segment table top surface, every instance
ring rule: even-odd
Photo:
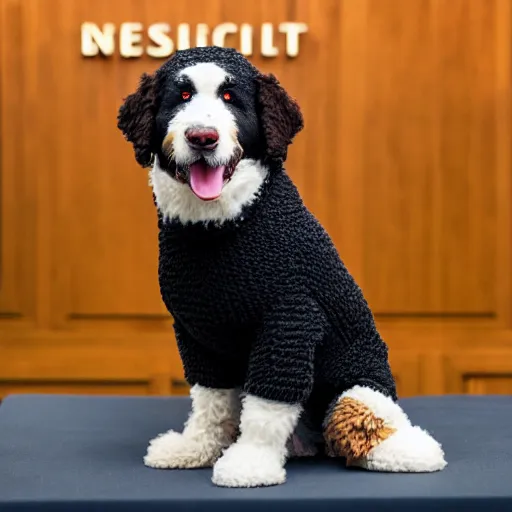
[[[180,430],[191,406],[187,398],[131,397],[100,397],[19,395],[7,398],[0,407],[0,510],[95,510],[155,510],[197,510],[218,505],[222,511],[239,510],[243,500],[244,512],[266,508],[270,511],[289,507],[295,510],[340,510],[340,506],[357,506],[359,512],[367,510],[393,510],[412,503],[418,510],[453,510],[454,503],[468,511],[485,503],[494,505],[493,510],[512,510],[512,396],[463,396],[421,397],[401,400],[401,404],[413,422],[429,430],[443,445],[448,463],[445,471],[429,474],[385,474],[345,468],[342,460],[312,459],[288,462],[288,483],[277,487],[254,489],[222,489],[211,484],[211,469],[189,470],[156,470],[144,467],[142,460],[149,440],[169,428]]]

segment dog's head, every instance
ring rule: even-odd
[[[155,155],[161,169],[178,182],[187,184],[198,198],[206,202],[220,198],[224,187],[236,173],[243,172],[244,166],[238,164],[245,159],[255,160],[270,168],[280,166],[286,158],[287,148],[296,134],[304,125],[298,105],[288,95],[274,76],[262,74],[235,50],[216,47],[202,47],[177,52],[152,75],[143,75],[137,91],[126,98],[119,111],[118,127],[133,145],[137,162],[144,167],[151,166]]]

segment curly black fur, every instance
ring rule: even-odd
[[[258,102],[260,111],[259,114],[266,144],[266,157],[271,160],[281,165],[286,159],[288,147],[294,137],[304,126],[302,114],[298,105],[286,92],[279,83],[275,76],[271,75],[260,75],[255,78],[258,84]]]
[[[123,133],[126,139],[133,144],[136,161],[143,167],[149,167],[152,162],[152,155],[155,150],[153,142],[154,128],[157,111],[157,103],[155,81],[154,75],[143,74],[137,91],[126,98],[124,104],[120,107],[118,117],[118,127]]]

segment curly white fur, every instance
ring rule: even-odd
[[[192,411],[182,434],[171,430],[160,435],[151,441],[144,461],[146,465],[155,468],[188,468],[211,467],[220,456],[223,449],[232,443],[236,435],[240,414],[240,402],[239,393],[235,390],[219,390],[206,388],[196,385],[191,389],[192,405]]]
[[[441,470],[447,465],[442,447],[429,433],[417,426],[413,426],[408,417],[398,404],[382,394],[367,387],[355,386],[341,395],[339,400],[349,397],[359,401],[369,407],[376,416],[383,419],[386,425],[396,429],[395,433],[371,450],[365,458],[358,460],[353,464],[370,470],[389,472],[432,472]]]
[[[216,485],[228,487],[246,487],[269,486],[283,483],[286,479],[286,473],[284,466],[287,455],[287,442],[296,426],[302,411],[301,406],[270,401],[249,395],[244,398],[240,426],[241,433],[237,442],[227,449],[224,454],[215,464],[213,474],[213,481]]]
[[[224,187],[221,196],[215,201],[203,201],[196,196],[187,184],[181,183],[171,177],[161,169],[156,156],[154,165],[150,175],[150,180],[159,210],[166,219],[178,219],[182,224],[214,221],[220,223],[237,218],[240,214],[244,206],[253,202],[268,173],[268,169],[258,161],[250,159],[242,159],[237,166],[231,179]]]
[[[208,127],[215,128],[219,135],[218,145],[212,153],[204,156],[209,163],[214,166],[227,163],[233,156],[239,144],[236,136],[238,129],[234,115],[223,100],[219,96],[219,88],[229,76],[220,66],[211,62],[204,62],[187,67],[179,73],[180,77],[186,77],[191,80],[195,91],[190,100],[171,119],[168,126],[168,134],[172,134],[173,146],[173,155],[177,163],[182,164],[190,163],[197,159],[197,153],[188,145],[185,135],[186,130],[192,127]]]

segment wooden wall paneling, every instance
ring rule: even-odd
[[[341,97],[348,97],[341,113],[342,181],[348,188],[337,192],[346,199],[341,226],[349,226],[338,242],[341,253],[350,245],[348,266],[361,284],[390,347],[390,357],[404,349],[416,349],[420,362],[419,393],[438,394],[448,391],[443,360],[446,351],[463,356],[469,345],[479,346],[483,352],[511,342],[510,319],[510,194],[510,76],[511,4],[505,0],[472,2],[462,0],[451,3],[410,1],[388,3],[369,1],[343,3],[343,47],[356,51],[352,59],[343,52]]]
[[[335,232],[331,234],[345,264],[358,283],[366,293],[366,278],[363,267],[364,261],[363,225],[364,207],[364,185],[362,180],[364,172],[364,155],[366,150],[363,139],[365,126],[363,112],[366,101],[367,87],[367,39],[366,35],[368,11],[368,1],[350,2],[346,0],[340,3],[341,12],[338,23],[340,27],[341,50],[338,64],[339,82],[337,121],[339,129],[336,141],[338,150],[335,166],[330,172],[337,175],[337,185],[335,203],[338,207],[338,213],[335,218],[337,227]]]
[[[362,114],[364,121],[364,165],[363,170],[364,204],[362,232],[365,285],[376,312],[380,314],[390,312],[405,314],[412,310],[424,310],[420,295],[428,292],[429,280],[426,256],[429,240],[425,232],[425,216],[429,215],[429,191],[426,182],[431,157],[427,146],[430,126],[429,112],[431,108],[430,93],[434,80],[432,73],[432,27],[429,3],[399,1],[396,5],[374,1],[369,4],[366,29],[367,39],[367,96]]]
[[[366,288],[377,313],[384,315],[476,316],[489,317],[496,313],[496,280],[494,263],[496,251],[496,110],[492,100],[496,93],[496,20],[498,15],[495,2],[455,0],[448,9],[443,2],[400,1],[389,3],[375,0],[370,3],[367,25],[367,89],[365,109],[364,222],[363,234]]]
[[[159,393],[152,393],[150,388],[147,382],[139,382],[135,381],[123,382],[114,382],[110,379],[104,382],[85,382],[67,381],[59,380],[54,382],[50,380],[41,380],[13,382],[0,381],[0,400],[12,394],[62,394],[85,395],[153,395]]]
[[[116,113],[122,97],[134,90],[141,72],[154,70],[161,62],[148,58],[122,59],[117,48],[114,57],[84,59],[79,52],[81,22],[112,23],[169,21],[174,32],[178,22],[198,23],[249,22],[256,28],[252,61],[266,72],[274,72],[302,107],[307,125],[291,148],[287,165],[307,204],[327,228],[348,267],[363,288],[390,349],[390,358],[401,394],[509,390],[508,372],[501,375],[496,352],[507,354],[512,341],[511,308],[511,279],[510,76],[511,5],[509,0],[395,0],[322,0],[320,5],[307,0],[243,2],[232,0],[201,0],[192,11],[187,4],[157,0],[125,3],[96,0],[0,0],[0,182],[0,390],[61,389],[162,394],[186,392],[168,315],[160,299],[157,277],[157,238],[155,216],[146,172],[136,166],[131,149],[116,128]],[[281,55],[269,60],[260,56],[258,27],[265,21],[285,21],[306,21],[309,27],[296,60],[284,57],[284,35],[275,35]],[[477,352],[482,356],[478,376],[463,377],[473,366]],[[484,376],[486,360],[492,380]]]
[[[55,200],[53,196],[55,177],[52,173],[54,159],[58,157],[59,152],[58,131],[58,112],[50,108],[55,106],[55,91],[51,88],[54,64],[48,55],[51,44],[48,33],[50,29],[38,18],[34,2],[19,2],[23,47],[17,46],[15,37],[10,32],[9,23],[4,39],[10,46],[9,51],[14,54],[22,70],[22,94],[17,105],[19,111],[23,112],[21,130],[17,135],[24,142],[19,157],[22,163],[18,168],[25,178],[32,181],[35,188],[33,198],[35,204],[34,227],[34,257],[31,263],[35,278],[30,294],[35,305],[35,328],[51,328],[54,309],[54,301],[53,272],[54,268],[53,251],[60,249],[56,244],[55,231],[59,228],[52,217]],[[46,75],[47,81],[41,79],[41,75]],[[11,83],[17,88],[21,84]],[[47,30],[40,30],[41,26]]]
[[[168,334],[154,334],[146,333],[143,337],[136,335],[128,336],[122,332],[92,335],[86,332],[72,336],[64,332],[58,333],[53,332],[39,335],[12,336],[12,343],[2,345],[2,357],[0,361],[0,396],[14,390],[29,392],[36,390],[48,392],[61,388],[63,392],[99,392],[109,394],[116,393],[169,394],[172,390],[172,380],[178,381],[183,377],[175,344]]]
[[[99,22],[112,21],[118,25],[127,19],[135,19],[147,25],[149,20],[145,10],[129,3],[120,11],[102,2],[56,2],[62,15],[54,23],[54,41],[67,41],[52,58],[73,70],[66,84],[56,81],[55,86],[59,90],[58,103],[63,124],[61,137],[67,149],[60,154],[60,161],[55,171],[59,178],[60,187],[56,192],[64,215],[60,217],[60,244],[68,250],[58,256],[64,277],[58,294],[68,296],[61,312],[68,327],[82,329],[84,325],[113,323],[118,330],[134,322],[157,324],[168,317],[159,295],[157,276],[157,241],[156,218],[148,182],[147,171],[137,167],[130,147],[126,144],[116,126],[117,110],[123,98],[136,87],[142,71],[156,68],[156,63],[148,59],[128,61],[118,56],[108,59],[88,59],[78,56],[75,42],[81,22],[92,15]],[[39,2],[40,15],[44,17],[46,2]]]
[[[502,392],[508,392],[509,371],[512,366],[512,331],[508,329],[492,329],[478,324],[472,328],[462,325],[443,325],[425,322],[421,324],[412,323],[396,325],[380,325],[381,333],[390,346],[390,363],[400,383],[400,368],[410,371],[408,382],[415,382],[416,395],[439,395],[447,393],[467,393],[479,386],[483,389],[498,389],[502,384]],[[466,383],[466,379],[473,379],[471,387]],[[399,387],[400,392],[407,391]]]
[[[351,241],[362,243],[364,289],[379,321],[387,333],[392,355],[400,347],[417,347],[421,362],[420,393],[442,393],[454,388],[445,378],[442,353],[449,350],[454,361],[466,354],[468,337],[474,339],[484,354],[510,340],[510,124],[510,2],[452,2],[449,9],[441,2],[369,3],[366,21],[366,88],[360,116],[365,119],[361,189],[360,198],[364,214],[360,237]],[[485,389],[509,389],[504,379],[485,380]],[[431,336],[421,333],[425,326],[435,324],[441,328]],[[410,327],[409,341],[404,340],[399,329],[403,324]],[[475,380],[463,390],[476,389]],[[499,334],[494,330],[500,326],[508,329]],[[460,333],[454,333],[450,326],[457,325]],[[485,328],[472,333],[476,324]]]
[[[430,346],[432,344],[428,342],[422,344],[426,349],[419,354],[420,362],[419,389],[417,394],[424,395],[443,395],[446,391],[446,386],[444,366],[444,352],[438,348]],[[420,345],[419,340],[414,339],[415,344]]]
[[[420,391],[420,363],[417,351],[405,351],[395,350],[390,353],[390,366],[397,385],[397,391],[399,398],[401,398],[418,395]]]
[[[447,393],[493,394],[512,394],[512,349],[482,350],[449,352],[445,355],[446,389]]]
[[[481,376],[468,376],[465,380],[465,393],[470,394],[486,395],[503,394],[512,395],[512,380],[511,375],[500,376],[498,375],[485,375]]]
[[[12,51],[11,44],[6,37],[0,37],[0,77],[9,77],[0,81],[0,272],[0,339],[3,329],[14,329],[21,328],[34,321],[35,305],[33,298],[34,275],[36,202],[34,197],[35,189],[35,170],[32,165],[32,173],[24,173],[25,154],[24,149],[24,139],[30,138],[32,134],[25,132],[23,123],[30,115],[29,110],[22,103],[26,78],[17,53]],[[0,33],[9,35],[19,46],[20,50],[24,51],[23,25],[20,5],[10,2],[0,2]]]
[[[512,134],[512,48],[511,44],[512,36],[512,3],[508,0],[496,0],[497,12],[496,31],[497,35],[494,48],[497,57],[496,76],[496,93],[494,97],[494,107],[496,114],[496,163],[498,187],[496,191],[497,213],[496,245],[497,249],[496,255],[497,303],[497,322],[499,327],[512,329],[512,200],[512,157],[512,150],[510,142]]]
[[[340,190],[340,164],[342,149],[339,142],[341,137],[340,127],[342,98],[340,88],[342,77],[341,66],[332,64],[340,62],[343,50],[342,27],[343,2],[335,0],[324,0],[321,10],[315,3],[304,0],[295,2],[295,11],[290,9],[282,13],[281,17],[293,17],[295,21],[307,20],[309,28],[308,34],[304,36],[299,57],[292,62],[288,59],[279,59],[281,79],[291,94],[298,98],[305,120],[305,128],[291,147],[286,167],[302,193],[305,203],[315,214],[330,234],[336,245],[342,241],[341,232],[338,191]]]

